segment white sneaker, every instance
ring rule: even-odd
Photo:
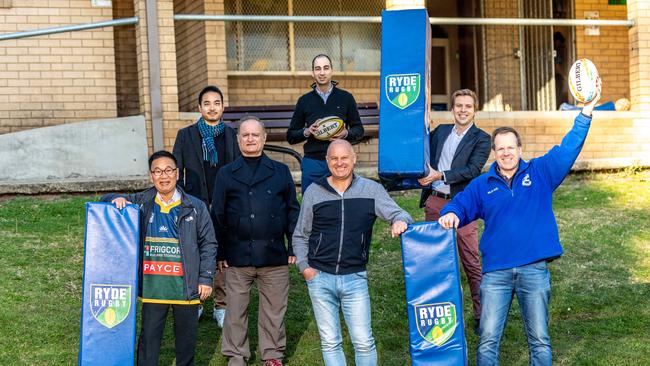
[[[226,310],[221,308],[214,308],[213,314],[213,318],[219,327],[219,328],[223,328]]]
[[[198,308],[198,319],[200,320],[201,317],[203,313],[203,307],[200,303],[199,305]]]

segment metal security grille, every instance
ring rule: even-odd
[[[529,110],[549,111],[555,109],[555,90],[553,46],[553,28],[549,26],[540,26],[536,27],[521,27],[523,46],[522,69],[526,75],[522,79],[522,109]],[[547,19],[552,17],[552,0],[538,1],[520,1],[524,18],[542,18]]]
[[[378,72],[380,68],[381,25],[376,23],[288,22],[226,22],[227,32],[228,71],[269,72],[291,72],[310,71],[312,57],[323,52],[332,58],[334,68],[346,72]],[[225,14],[236,15],[285,15],[308,16],[380,16],[385,0],[321,0],[317,1],[305,0],[225,0]]]

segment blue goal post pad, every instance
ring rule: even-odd
[[[113,203],[86,203],[85,246],[80,341],[78,365],[133,365],[135,359],[136,305],[138,286],[139,244],[140,235],[139,218],[139,206],[131,204],[122,209],[117,209]]]
[[[427,175],[429,160],[429,124],[431,69],[431,34],[429,18],[426,9],[386,10],[382,12],[382,37],[380,91],[380,110],[378,172],[381,180],[387,190],[422,189],[416,180]]]
[[[456,245],[456,231],[443,229],[437,222],[423,222],[410,225],[401,237],[409,328],[410,352],[412,365],[447,365],[452,366],[467,365],[467,348],[464,331],[463,305]]]

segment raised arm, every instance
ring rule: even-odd
[[[568,174],[575,161],[579,155],[585,143],[591,124],[593,110],[601,96],[601,81],[599,77],[597,80],[597,93],[593,100],[586,104],[575,119],[572,127],[564,137],[559,145],[554,146],[549,152],[537,159],[540,168],[553,190],[557,188]]]

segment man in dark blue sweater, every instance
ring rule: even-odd
[[[304,157],[301,167],[302,172],[301,189],[303,193],[313,181],[330,173],[325,160],[328,146],[332,140],[343,139],[353,142],[363,137],[364,131],[354,97],[347,91],[337,88],[337,82],[332,80],[333,71],[331,59],[327,55],[319,54],[312,61],[312,74],[315,81],[312,85],[313,90],[301,96],[296,104],[290,125],[287,131],[287,141],[291,144],[306,142],[303,147],[304,151]],[[345,127],[328,141],[322,141],[312,137],[316,127],[315,122],[328,116],[338,116],[344,121]]]
[[[479,218],[485,220],[485,228],[480,243],[483,262],[483,274],[480,290],[481,299],[480,336],[477,353],[477,362],[479,366],[499,364],[499,345],[506,322],[513,295],[517,295],[529,345],[530,365],[552,365],[552,356],[548,326],[548,308],[551,291],[550,275],[546,262],[561,256],[563,252],[559,239],[558,229],[552,209],[552,194],[568,174],[583,146],[589,130],[592,112],[600,97],[601,82],[598,78],[596,97],[584,106],[581,113],[575,119],[573,127],[563,139],[560,145],[553,147],[546,155],[526,161],[521,159],[522,151],[519,134],[512,127],[499,127],[492,134],[492,149],[495,155],[495,161],[488,172],[476,178],[442,210],[439,222],[444,228],[460,227]]]

